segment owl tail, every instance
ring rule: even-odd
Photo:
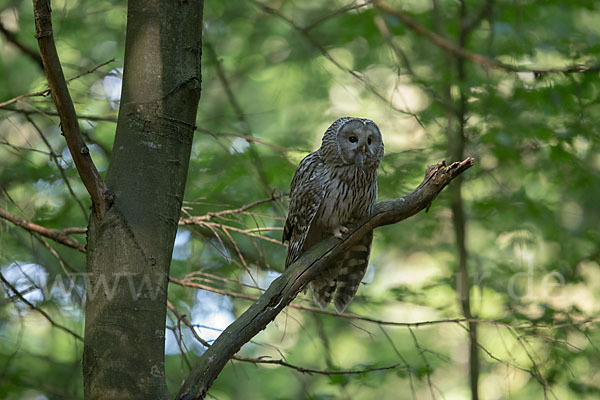
[[[340,258],[331,265],[325,267],[321,272],[310,284],[311,289],[315,303],[324,311],[330,303],[337,288],[337,278],[340,268],[342,268],[344,259]]]
[[[322,310],[325,310],[331,301],[337,286],[337,282],[333,279],[334,280],[327,280],[320,282],[313,281],[310,285],[315,303],[317,303]]]
[[[345,253],[342,264],[338,270],[338,274],[336,280],[337,292],[335,293],[334,304],[338,313],[342,313],[350,302],[356,293],[364,276],[368,266],[370,252],[373,235],[372,231],[367,234],[356,244]]]

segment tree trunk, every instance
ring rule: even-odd
[[[88,272],[84,355],[83,359],[84,389],[86,399],[152,399],[168,397],[164,372],[164,347],[167,287],[172,250],[185,186],[197,108],[200,99],[203,1],[130,0],[129,4],[122,94],[115,140],[106,180],[108,188],[114,195],[114,203],[102,220],[92,214],[88,234]]]

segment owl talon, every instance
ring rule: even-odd
[[[342,225],[340,225],[340,226],[335,229],[334,228],[333,234],[336,238],[341,239],[343,238],[343,235],[348,233],[349,231],[350,230],[346,227]]]

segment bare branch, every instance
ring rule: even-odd
[[[393,340],[384,328],[380,325],[380,329],[398,357],[407,368],[410,390],[411,388],[412,400],[416,400],[416,396],[413,379],[413,374],[409,364],[405,358],[400,352],[395,344]]]
[[[236,356],[235,355],[234,360],[248,362],[256,364],[260,363],[263,364],[274,364],[284,366],[298,371],[302,373],[310,374],[329,375],[348,375],[359,374],[394,369],[407,369],[408,367],[404,366],[400,363],[393,364],[388,366],[368,368],[357,370],[323,370],[307,368],[294,365],[280,359],[249,358]]]
[[[26,114],[36,113],[32,111],[21,110],[6,108],[7,105],[13,104],[19,102],[24,98],[33,97],[46,96],[50,93],[51,89],[45,89],[40,91],[29,93],[17,96],[13,98],[0,103],[0,108],[10,111],[18,112]],[[94,72],[100,68],[116,60],[113,58],[96,66],[85,72],[79,74],[67,80],[66,82],[69,83],[86,75]],[[82,117],[80,118],[91,120],[108,120],[104,117],[100,117],[90,116],[88,117]],[[48,111],[43,112],[52,115],[60,115],[54,112]],[[111,122],[116,122],[116,118],[112,119],[107,119]]]
[[[39,54],[35,50],[30,48],[20,41],[16,36],[16,34],[10,31],[5,27],[0,20],[0,32],[3,34],[7,41],[11,43],[22,51],[21,52],[27,56],[33,61],[43,70],[43,63],[41,58]]]
[[[217,227],[224,231],[229,230],[239,233],[243,234],[249,237],[252,237],[266,241],[268,241],[278,245],[283,245],[280,240],[271,238],[272,237],[265,236],[261,234],[255,234],[256,230],[252,228],[248,229],[242,229],[234,227],[227,225],[215,223],[210,222],[209,224],[208,222],[203,224],[207,225]],[[279,230],[281,227],[266,227],[259,230],[259,231],[264,231]]]
[[[0,108],[4,108],[5,106],[19,102],[22,98],[32,97],[45,96],[49,93],[49,89],[45,89],[45,90],[29,93],[20,95],[13,98],[0,103]],[[12,111],[18,111],[16,110],[9,110]]]
[[[214,48],[210,42],[204,39],[203,45],[203,49],[206,49],[208,54],[214,61],[216,65],[217,75],[222,84],[228,99],[238,119],[242,124],[243,128],[248,135],[248,136],[252,136],[250,125],[245,113],[242,108],[240,103],[235,95],[225,71],[225,69]],[[262,160],[254,147],[255,142],[251,140],[246,140],[249,145],[248,151],[253,161],[250,165],[256,172],[259,182],[263,188],[264,192],[268,194],[271,190],[268,178],[265,172]]]
[[[237,293],[229,292],[225,290],[218,289],[211,286],[189,281],[188,279],[181,280],[173,277],[169,277],[169,281],[178,285],[183,286],[192,287],[224,295],[236,298],[240,298],[253,301],[257,301],[258,297]]]
[[[217,132],[202,128],[197,128],[197,131],[216,137],[220,136],[225,137],[235,137],[243,139],[250,142],[263,145],[271,148],[279,152],[284,159],[293,166],[296,167],[296,164],[291,162],[288,157],[286,153],[291,151],[295,151],[308,153],[311,152],[303,149],[291,148],[280,146],[276,144],[270,143],[252,136],[232,133]]]
[[[408,369],[408,366],[403,366],[399,363],[393,364],[388,366],[368,368],[357,370],[324,370],[301,367],[296,365],[291,364],[283,360],[266,359],[262,357],[258,358],[250,358],[238,356],[233,356],[232,359],[239,361],[255,364],[272,364],[279,365],[293,369],[305,374],[334,375],[345,375],[360,374],[391,369],[404,368]],[[167,306],[173,313],[179,321],[184,323],[191,331],[195,339],[206,348],[212,346],[208,342],[199,336],[193,324],[188,320],[186,316],[178,312],[174,305],[169,301],[167,301]]]
[[[190,225],[198,223],[200,221],[208,221],[218,217],[220,217],[242,213],[256,206],[274,201],[280,200],[283,196],[282,194],[274,193],[271,196],[271,197],[255,201],[251,203],[247,204],[235,209],[231,209],[214,212],[210,212],[202,216],[194,216],[186,218],[181,218],[178,225]]]
[[[279,12],[278,10],[256,0],[249,0],[254,4],[265,12],[280,18],[301,34],[309,44],[319,51],[325,57],[339,69],[344,71],[363,84],[366,89],[393,109],[403,114],[408,115],[415,119],[420,126],[424,128],[424,126],[418,115],[408,110],[401,109],[393,105],[383,94],[379,92],[375,86],[371,83],[361,74],[354,70],[345,67],[332,56],[330,52],[323,46],[313,38],[307,29],[299,25],[292,19]]]
[[[318,26],[329,20],[347,12],[359,9],[370,5],[371,1],[368,0],[363,2],[358,2],[354,4],[350,4],[342,7],[332,12],[317,19],[304,27],[304,30],[307,32],[314,29]]]
[[[50,116],[59,116],[58,112],[50,110],[44,110],[38,109],[28,110],[9,107],[5,105],[3,106],[6,102],[4,103],[0,103],[0,109],[6,111],[13,112],[25,115],[38,114]],[[117,123],[117,118],[112,116],[80,115],[79,114],[79,119],[91,121],[96,121]],[[7,101],[9,105],[15,102],[19,102],[23,97],[29,97],[35,95],[43,95],[46,91],[38,92],[33,94],[29,94],[18,96],[18,97]]]
[[[78,123],[73,103],[69,93],[55,45],[53,35],[51,17],[50,0],[33,0],[36,35],[51,93],[59,115],[64,136],[81,179],[91,197],[95,212],[101,220],[110,205],[107,199],[109,194],[106,186],[92,160],[88,148],[83,140]]]
[[[469,158],[446,167],[443,161],[427,168],[424,181],[410,194],[401,198],[377,203],[373,208],[372,213],[357,224],[342,241],[333,237],[323,240],[306,252],[279,277],[275,280],[258,300],[223,332],[202,356],[189,375],[176,398],[185,400],[203,398],[222,369],[239,349],[273,320],[319,272],[322,268],[349,248],[364,235],[377,227],[396,223],[408,218],[429,206],[443,188],[452,180],[474,164],[473,158]]]
[[[436,93],[430,85],[424,83],[422,79],[418,77],[412,67],[408,57],[402,49],[395,43],[386,21],[379,15],[374,16],[374,22],[380,33],[398,60],[398,61],[402,63],[408,75],[410,75],[413,82],[417,83],[424,90],[429,93],[433,100],[437,102],[441,105],[448,111],[456,114],[456,110],[453,103],[446,100]]]
[[[174,305],[170,302],[172,301],[167,300],[167,307],[171,310],[178,320],[183,322],[185,325],[189,327],[196,340],[200,343],[205,347],[210,347],[210,344],[205,340],[200,337],[189,320],[186,317],[186,316],[178,312]]]
[[[378,8],[386,13],[394,16],[416,33],[424,37],[448,53],[455,56],[463,58],[487,68],[501,69],[510,72],[529,72],[538,75],[542,75],[548,73],[561,73],[565,74],[578,73],[596,72],[600,71],[600,65],[573,65],[563,68],[529,68],[519,67],[504,63],[500,61],[486,57],[480,54],[474,53],[452,42],[440,35],[429,30],[407,15],[383,3],[379,0],[372,0],[372,3]]]
[[[82,72],[75,76],[67,80],[66,83],[69,83],[84,76],[92,73],[96,71],[102,67],[107,65],[116,61],[116,60],[117,59],[113,58],[99,64],[84,72]]]
[[[11,213],[4,209],[0,209],[0,217],[11,222],[16,225],[17,225],[26,230],[40,234],[66,246],[70,247],[84,253],[86,252],[84,247],[77,241],[69,237],[68,234],[73,233],[72,229],[63,231],[44,227],[29,221],[17,215]],[[84,228],[76,228],[79,229],[86,229]]]
[[[391,326],[407,328],[416,328],[441,324],[461,324],[467,322],[479,323],[518,330],[533,330],[540,329],[553,330],[562,328],[577,327],[600,324],[600,318],[589,318],[578,322],[543,325],[531,323],[519,325],[512,325],[502,321],[477,318],[452,318],[410,322],[401,322],[378,319],[359,315],[351,313],[343,313],[339,314],[333,311],[323,310],[317,307],[310,306],[294,303],[290,303],[288,306],[296,309],[328,315],[340,318],[352,319],[371,323],[384,326]],[[190,274],[183,279],[169,277],[169,282],[186,287],[192,287],[234,298],[238,298],[253,301],[258,301],[259,297],[217,288],[191,281],[197,279],[192,274]],[[252,288],[265,292],[263,289],[248,285],[243,285]],[[216,277],[220,280],[227,280],[226,278]],[[235,281],[242,286],[243,283]]]
[[[86,210],[82,203],[76,195],[58,159],[57,155],[54,151],[51,145],[44,135],[42,131],[32,119],[28,114],[25,117],[38,133],[40,137],[43,141],[49,150],[50,155],[58,169],[61,176],[69,192],[73,198],[79,206],[83,214],[85,220],[88,218],[88,210]]]
[[[55,322],[45,311],[37,307],[25,298],[0,272],[0,279],[17,297],[32,309],[40,313],[45,319],[49,321],[51,325],[68,333],[78,340],[83,342],[83,337],[64,326]]]

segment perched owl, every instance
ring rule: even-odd
[[[339,238],[349,230],[346,226],[368,214],[377,197],[377,169],[383,156],[384,148],[380,131],[373,121],[360,118],[345,117],[337,120],[328,128],[323,137],[321,148],[307,156],[300,162],[291,183],[289,212],[283,232],[283,242],[289,241],[286,268],[300,257],[302,253],[324,238],[332,234]],[[353,298],[367,269],[373,233],[369,232],[342,256],[326,268],[310,285],[316,302],[323,309],[327,307],[333,296],[336,310],[340,314]]]

